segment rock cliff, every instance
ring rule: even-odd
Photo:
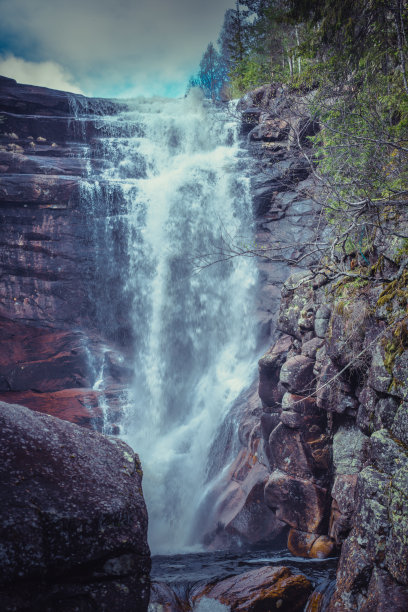
[[[146,610],[149,598],[150,553],[147,543],[147,514],[141,487],[141,467],[137,455],[122,442],[87,429],[118,433],[115,423],[121,417],[122,394],[131,377],[130,369],[125,365],[131,342],[119,303],[97,292],[104,290],[100,275],[106,275],[93,225],[106,210],[91,215],[82,202],[80,181],[87,175],[89,160],[88,149],[96,134],[98,113],[115,113],[120,105],[23,84],[0,77],[0,401],[0,428],[1,538],[0,553],[2,610]],[[104,325],[96,305],[106,301]],[[77,107],[86,108],[87,119],[76,114]],[[96,383],[103,373],[104,386],[101,390]],[[92,164],[103,163],[95,155]],[[107,282],[114,293],[117,285]]]
[[[310,118],[307,108],[310,96],[289,95],[281,86],[267,86],[254,91],[239,102],[238,108],[242,115],[242,132],[254,160],[252,183],[253,202],[256,227],[255,251],[258,257],[261,281],[258,309],[261,333],[264,343],[270,343],[279,337],[277,326],[283,284],[291,273],[313,260],[313,248],[308,247],[326,230],[317,198],[318,189],[304,151],[312,152],[307,138],[318,131],[318,124]],[[280,405],[285,389],[279,378],[279,370],[291,349],[291,337],[286,335],[281,337],[262,361],[262,369],[269,375],[254,382],[251,388],[241,395],[224,427],[227,431],[231,421],[239,423],[239,441],[235,459],[227,472],[220,476],[208,498],[205,540],[210,547],[228,547],[235,541],[250,543],[272,541],[286,529],[287,523],[265,502],[264,487],[270,473],[270,455],[268,437],[274,429],[277,442],[276,452],[281,453],[280,462],[286,465],[292,452],[298,452],[294,447],[290,448],[282,427],[275,429],[281,420],[274,407]],[[322,455],[319,486],[313,490],[316,505],[322,506],[323,501],[325,460]],[[324,428],[325,415],[311,416],[312,408],[305,404],[304,415],[317,432],[319,425]],[[304,367],[299,367],[299,378],[311,371],[312,361],[306,356]],[[304,325],[310,329],[310,321],[305,320]]]
[[[408,609],[408,573],[407,558],[408,503],[407,499],[408,447],[407,397],[408,391],[407,242],[396,236],[398,227],[407,227],[406,210],[396,216],[388,214],[384,221],[396,229],[385,237],[378,233],[365,260],[354,253],[349,256],[350,274],[337,275],[324,269],[318,274],[298,269],[282,286],[277,339],[259,362],[258,399],[255,392],[241,414],[240,440],[241,449],[227,479],[230,487],[239,487],[245,492],[246,483],[256,480],[258,499],[257,512],[265,515],[264,505],[281,522],[288,526],[288,548],[295,555],[320,558],[340,553],[336,589],[329,605],[329,611]],[[274,163],[276,151],[286,158],[295,159],[298,153],[283,144],[281,107],[285,108],[285,99],[268,87],[252,93],[244,118],[252,123],[249,140],[260,140],[262,151],[268,150],[269,163]],[[266,191],[262,212],[265,218],[289,192],[285,188]],[[232,531],[220,503],[218,534]],[[247,515],[242,537],[248,539],[247,525],[251,522],[250,494],[246,496]],[[302,196],[300,182],[286,211]],[[290,116],[282,114],[290,126]]]
[[[97,243],[90,224],[94,221],[81,204],[80,179],[86,176],[89,162],[85,153],[97,131],[97,118],[100,113],[116,113],[119,106],[108,101],[94,100],[44,88],[18,84],[13,80],[0,77],[0,246],[1,268],[0,291],[0,398],[83,425],[109,431],[101,406],[101,394],[110,409],[110,423],[119,418],[119,398],[129,374],[123,366],[123,335],[129,336],[121,312],[112,312],[110,333],[97,324],[96,299],[101,272]],[[102,369],[108,382],[106,393],[92,389]],[[76,116],[78,108],[87,108],[87,118]]]

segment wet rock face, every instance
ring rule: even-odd
[[[331,555],[341,550],[336,589],[330,604],[329,610],[381,609],[388,595],[397,609],[403,609],[408,595],[408,552],[403,534],[408,530],[408,506],[406,498],[408,465],[406,404],[407,346],[399,341],[396,355],[391,332],[384,333],[384,320],[376,311],[379,290],[375,285],[368,287],[353,303],[353,286],[345,287],[346,301],[340,291],[335,298],[330,286],[323,288],[298,285],[299,274],[285,283],[280,321],[281,329],[293,339],[283,364],[276,362],[276,370],[267,374],[270,380],[279,380],[286,389],[279,406],[273,407],[280,420],[268,433],[270,474],[265,489],[265,501],[280,520],[291,526],[287,544],[293,554],[311,557]],[[314,312],[313,330],[309,329],[307,312]],[[371,350],[361,357],[362,348],[368,346]],[[274,354],[274,347],[267,353]]]
[[[329,607],[330,611],[386,609],[387,596],[397,610],[404,609],[408,595],[407,534],[408,415],[407,406],[408,355],[406,306],[407,290],[401,278],[401,254],[407,246],[401,239],[390,239],[383,264],[382,278],[400,278],[394,298],[388,284],[379,279],[374,243],[369,267],[360,272],[372,280],[363,286],[349,276],[330,282],[325,274],[309,277],[307,270],[296,270],[288,279],[286,266],[270,262],[260,266],[267,285],[273,285],[275,291],[263,292],[267,311],[281,333],[259,362],[259,394],[262,410],[252,414],[252,432],[242,443],[249,450],[259,438],[260,460],[268,475],[264,491],[265,503],[278,519],[289,526],[288,546],[293,555],[320,557],[341,553],[336,590]],[[293,100],[283,89],[272,85],[259,88],[241,100],[249,143],[263,171],[253,181],[255,213],[259,221],[258,242],[269,248],[288,239],[286,257],[296,257],[300,250],[292,246],[311,237],[316,209],[310,205],[311,192],[316,189],[299,160],[292,136],[303,126],[290,117]],[[318,127],[309,123],[308,129],[315,133]]]
[[[120,334],[115,331],[111,338],[98,324],[95,303],[98,264],[92,226],[81,201],[81,179],[87,175],[86,141],[96,134],[93,116],[99,112],[116,113],[118,106],[108,101],[103,102],[49,89],[19,84],[12,80],[0,77],[0,228],[2,276],[0,282],[0,399],[19,403],[36,410],[47,412],[89,427],[102,427],[102,417],[97,393],[90,393],[98,373],[104,362],[106,349],[114,341],[116,352],[121,341]],[[129,381],[131,374],[124,375],[114,368],[114,356],[106,368],[111,374],[109,394],[113,401],[111,408],[115,418],[122,385]],[[119,329],[125,330],[124,313],[117,312],[111,318]],[[75,108],[87,108],[87,121],[75,121]],[[96,158],[94,164],[102,163]]]
[[[397,610],[404,609],[408,591],[407,547],[403,534],[408,532],[407,472],[408,416],[407,410],[408,350],[406,338],[406,286],[400,283],[398,297],[379,305],[379,295],[388,287],[375,277],[379,273],[371,268],[372,281],[363,286],[347,276],[331,283],[323,273],[309,280],[307,270],[296,270],[288,279],[286,266],[272,262],[259,265],[268,290],[263,289],[262,309],[281,333],[259,362],[259,396],[262,404],[245,422],[246,437],[242,439],[241,460],[257,451],[255,463],[260,462],[268,475],[264,490],[264,502],[278,519],[289,527],[288,546],[292,554],[308,557],[323,557],[341,553],[337,584],[329,610],[384,609],[388,596]],[[296,257],[300,250],[293,246],[311,237],[316,210],[310,203],[311,193],[317,187],[306,176],[292,136],[300,126],[290,117],[293,100],[278,87],[265,85],[250,94],[239,103],[244,112],[245,130],[256,161],[263,169],[253,180],[255,214],[258,220],[258,243],[269,247],[286,242],[286,257]],[[388,247],[382,276],[391,278],[398,273],[404,243],[395,239]],[[316,133],[318,126],[309,124],[308,128]],[[246,479],[252,468],[246,463]],[[374,247],[371,264],[376,264]]]
[[[277,329],[283,334],[259,362],[259,393],[262,403],[259,432],[262,437],[269,475],[265,488],[265,503],[289,527],[288,547],[293,554],[311,557],[341,553],[337,584],[329,610],[386,609],[387,596],[397,610],[405,608],[408,594],[407,549],[403,534],[408,532],[407,473],[408,414],[407,410],[408,350],[406,339],[406,301],[390,297],[385,306],[379,304],[379,295],[388,287],[375,279],[362,288],[350,278],[331,284],[326,278],[307,280],[307,271],[295,271],[281,286],[281,300]],[[247,111],[249,139],[257,160],[262,160],[264,172],[254,180],[255,211],[260,221],[260,240],[269,247],[284,237],[294,236],[288,222],[300,214],[303,235],[293,239],[292,244],[308,238],[313,211],[306,193],[299,197],[300,191],[312,188],[300,164],[288,158],[293,144],[290,108],[293,103],[290,96],[282,97],[274,86],[266,86],[251,93],[240,105]],[[402,241],[395,240],[388,246],[383,277],[397,275],[401,263]],[[276,318],[276,295],[269,297]],[[274,273],[273,262],[264,277],[270,279]],[[406,295],[406,287],[400,283],[399,295]],[[295,249],[285,252],[296,257]],[[377,264],[373,253],[371,264]]]
[[[141,469],[139,459],[126,444],[47,415],[39,415],[26,408],[0,402],[0,474],[1,490],[0,517],[1,542],[0,565],[0,591],[3,610],[34,610],[44,612],[57,610],[146,610],[148,602],[150,561],[147,540],[147,514],[141,490]]]
[[[303,575],[293,575],[290,569],[285,567],[265,567],[251,571],[208,585],[203,589],[193,596],[194,604],[204,597],[217,601],[226,606],[232,611],[259,612],[266,610],[281,610],[289,612],[294,612],[302,610],[312,590],[312,586],[309,580]]]
[[[326,529],[324,524],[327,514],[327,502],[328,494],[327,490],[315,484],[309,480],[291,476],[279,470],[274,470],[271,475],[265,487],[265,500],[268,506],[274,510],[278,518],[291,526],[303,532],[316,534],[324,533]]]
[[[290,335],[303,310],[294,303],[291,312],[281,309],[282,322],[277,323],[281,298],[282,284],[294,270],[282,260],[282,256],[286,259],[296,258],[305,254],[304,241],[313,240],[317,227],[321,227],[320,207],[314,199],[316,188],[312,178],[310,165],[300,151],[296,134],[300,135],[303,146],[309,146],[302,124],[306,130],[318,131],[319,126],[310,120],[307,108],[307,96],[293,95],[280,85],[263,86],[247,95],[240,101],[239,108],[242,112],[243,131],[254,160],[251,177],[254,212],[256,219],[256,243],[278,257],[277,261],[259,261],[262,284],[259,300],[259,316],[262,326],[261,332],[263,341],[276,339],[276,327]],[[313,324],[314,312],[305,312],[304,324],[310,328]]]
[[[281,535],[286,526],[264,502],[264,487],[269,475],[268,462],[264,441],[261,435],[261,427],[269,431],[274,425],[276,417],[274,414],[264,413],[267,418],[262,427],[259,421],[262,412],[261,403],[257,391],[257,380],[251,387],[238,401],[237,410],[241,423],[239,432],[240,448],[235,459],[221,478],[216,480],[214,488],[210,490],[203,505],[203,511],[197,519],[197,529],[201,529],[204,535],[204,545],[210,550],[229,549],[243,544],[252,545],[261,542],[271,542]]]
[[[324,434],[326,413],[306,398],[314,388],[314,367],[317,353],[324,341],[314,335],[315,309],[312,287],[299,284],[305,273],[301,271],[287,280],[293,269],[281,261],[259,261],[261,287],[258,307],[262,345],[274,338],[275,342],[259,361],[259,380],[258,393],[253,393],[239,419],[239,448],[228,473],[213,492],[212,519],[206,540],[208,546],[228,546],[234,537],[249,543],[268,541],[282,533],[284,522],[296,488],[302,489],[307,479],[311,478],[311,491],[318,491],[317,500],[312,501],[313,511],[319,506],[317,518],[305,517],[302,524],[316,523],[319,533],[326,504],[327,486],[323,473],[328,467],[328,446]],[[243,130],[254,159],[252,182],[253,203],[257,226],[257,245],[270,249],[278,246],[287,258],[297,257],[302,249],[301,243],[314,235],[320,209],[313,199],[315,186],[310,176],[311,170],[301,153],[295,135],[299,130],[301,117],[306,118],[305,100],[299,96],[292,99],[287,91],[280,87],[266,86],[256,90],[239,103],[243,114]],[[259,489],[264,487],[274,469],[284,473],[290,486],[279,514],[275,502],[269,507]],[[284,397],[297,395],[291,405],[283,407]],[[287,524],[295,525],[293,517]]]

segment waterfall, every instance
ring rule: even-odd
[[[94,121],[95,134],[89,146],[89,173],[82,185],[82,201],[88,212],[89,231],[97,245],[96,270],[92,291],[95,319],[109,337],[133,349],[127,353],[127,366],[133,369],[133,382],[123,406],[122,436],[140,455],[144,472],[143,486],[149,514],[149,540],[153,552],[179,552],[195,542],[200,534],[190,532],[203,491],[208,455],[217,430],[237,396],[251,382],[256,362],[256,321],[255,302],[257,282],[256,261],[249,258],[238,257],[195,272],[194,257],[213,251],[221,236],[240,236],[239,241],[251,241],[253,223],[246,153],[240,149],[237,121],[227,112],[213,107],[193,91],[186,99],[138,99],[130,101],[115,115],[104,115],[102,110]],[[98,389],[103,389],[103,380],[98,375]]]

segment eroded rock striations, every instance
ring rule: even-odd
[[[113,424],[120,416],[120,396],[129,373],[123,365],[124,346],[120,338],[129,337],[123,315],[115,311],[104,317],[115,331],[110,336],[98,324],[97,302],[104,302],[112,307],[114,300],[96,295],[101,271],[106,275],[106,268],[98,259],[98,249],[92,227],[98,220],[86,211],[81,196],[81,180],[86,177],[89,162],[87,149],[97,135],[96,120],[100,114],[117,112],[119,106],[108,101],[94,100],[44,88],[18,84],[11,79],[0,77],[0,243],[1,247],[0,310],[0,399],[24,405],[40,412],[49,413],[82,425],[101,429],[104,421],[100,398],[102,391],[92,389],[102,369],[107,382],[104,403],[110,407],[110,420]],[[77,116],[77,109],[87,110],[82,116]],[[95,157],[93,164],[103,163]]]
[[[81,191],[89,162],[89,147],[96,140],[98,115],[118,112],[118,104],[27,85],[0,77],[0,399],[9,403],[0,402],[0,469],[1,497],[0,522],[1,610],[59,611],[148,609],[150,560],[147,542],[147,515],[141,488],[141,467],[137,456],[125,443],[84,429],[91,428],[114,434],[121,413],[122,395],[133,374],[125,362],[130,343],[129,326],[115,300],[98,292],[106,285],[113,294],[120,294],[114,281],[99,282],[107,272],[98,247],[98,232],[92,230],[107,210],[88,211]],[[95,154],[91,164],[103,164]],[[103,375],[103,390],[95,383]],[[98,304],[108,305],[99,313]]]
[[[24,407],[0,402],[0,543],[0,587],[1,609],[5,611],[26,610],[31,612],[80,611],[146,610],[148,605],[150,560],[147,538],[147,514],[141,488],[142,472],[138,457],[125,443],[50,416],[38,414]]]

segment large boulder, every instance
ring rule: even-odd
[[[35,610],[46,612],[79,610],[83,612],[94,610],[107,611],[146,610],[148,602],[150,561],[147,540],[147,514],[141,487],[142,473],[138,457],[125,443],[50,416],[35,413],[24,407],[0,402],[0,566],[1,570],[0,587],[1,606],[4,611]]]
[[[293,477],[277,469],[272,472],[265,487],[265,501],[268,506],[275,511],[277,518],[294,528],[305,532],[322,534],[326,533],[326,524],[328,497],[326,489],[317,485],[310,480]]]
[[[288,389],[290,393],[302,395],[306,395],[313,391],[314,381],[313,373],[314,361],[304,355],[295,355],[295,356],[287,360],[282,367],[280,373],[280,382]]]
[[[281,423],[272,432],[269,439],[270,464],[272,468],[276,468],[292,476],[308,479],[312,477],[314,465],[313,460],[304,445],[301,435],[299,431],[295,431],[291,428]],[[284,412],[281,414],[288,414]]]
[[[206,586],[192,597],[195,602],[204,597],[217,600],[224,605],[228,606],[231,611],[238,612],[257,612],[277,610],[291,612],[302,611],[312,590],[312,586],[309,580],[301,574],[294,576],[288,567],[277,567],[265,566]]]
[[[291,528],[288,537],[288,550],[295,556],[299,556],[313,558],[326,558],[333,555],[336,547],[333,539],[325,535],[314,534],[296,530],[296,529]]]

